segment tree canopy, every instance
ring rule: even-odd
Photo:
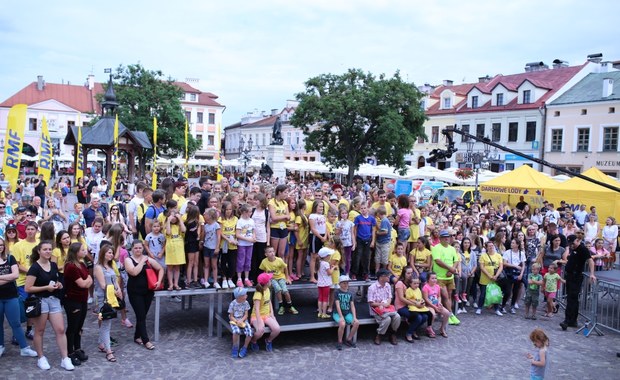
[[[180,101],[183,91],[175,85],[173,79],[165,77],[161,70],[156,71],[148,70],[139,64],[125,66],[120,65],[113,75],[114,87],[119,105],[118,115],[123,124],[131,130],[146,132],[152,143],[153,135],[153,117],[157,117],[158,127],[157,145],[159,154],[171,156],[185,156],[185,115]],[[202,144],[190,135],[188,137],[188,149],[190,157]]]
[[[305,91],[295,95],[299,103],[291,120],[292,125],[303,130],[306,137],[306,150],[319,151],[329,166],[336,167],[348,166],[349,184],[355,172],[367,157],[375,157],[378,164],[385,164],[400,169],[402,174],[406,168],[405,155],[410,152],[416,139],[420,136],[425,137],[423,125],[426,118],[420,106],[422,95],[413,83],[407,83],[402,80],[398,71],[389,79],[382,73],[378,78],[359,69],[350,69],[342,75],[324,74],[309,79],[305,84]]]

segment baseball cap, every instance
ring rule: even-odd
[[[339,278],[339,283],[346,282],[350,282],[351,280],[348,275],[340,275]]]
[[[269,284],[273,276],[273,274],[267,273],[263,273],[258,276],[257,281],[259,284],[264,286],[265,285]]]
[[[338,200],[337,196],[335,195],[331,195],[329,199],[330,201],[337,200]]]
[[[5,231],[11,229],[15,229],[15,230],[17,229],[16,224],[10,223],[12,224],[8,224],[5,229]]]
[[[239,298],[237,297],[243,296],[247,294],[247,289],[242,287],[238,287],[234,289],[233,294],[235,298]]]
[[[451,236],[450,231],[443,229],[445,230],[441,230],[439,234],[440,237],[449,237]]]
[[[333,254],[333,250],[332,250],[328,248],[324,247],[319,250],[318,255],[319,257],[324,258]]]

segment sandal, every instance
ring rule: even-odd
[[[179,286],[174,286],[174,290],[175,290],[179,291],[183,289]]]
[[[103,353],[106,353],[107,351],[104,347],[100,346],[98,346],[98,350]],[[114,352],[113,350],[109,350],[111,351],[109,352],[113,354]]]
[[[445,338],[448,338],[448,334],[444,331],[440,331],[440,335]]]
[[[112,352],[106,354],[106,360],[109,362],[116,362],[117,360]]]
[[[172,291],[175,289],[171,286],[167,288],[168,291]]]
[[[137,339],[135,339],[134,342],[139,345],[143,345],[143,341],[139,338]]]
[[[143,346],[149,350],[153,350],[155,349],[155,345],[150,342],[148,342]]]

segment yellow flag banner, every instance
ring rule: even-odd
[[[53,156],[53,148],[50,137],[48,127],[47,121],[45,117],[43,117],[42,122],[42,133],[40,143],[39,157],[38,168],[38,174],[44,176],[45,183],[49,186],[50,182],[51,173],[53,162],[52,164]]]
[[[5,175],[5,179],[10,183],[11,191],[15,191],[19,175],[23,145],[25,136],[25,126],[27,114],[27,105],[23,104],[19,104],[14,106],[9,110],[5,140],[4,153],[2,167],[2,171]]]
[[[154,149],[153,164],[152,186],[152,189],[155,190],[157,189],[157,132],[158,126],[156,117],[154,117],[153,120],[153,145]]]
[[[118,115],[116,115],[114,126],[114,136],[113,140],[114,142],[112,160],[112,173],[111,177],[109,194],[113,194],[115,190],[118,173],[118,158],[119,154],[118,149],[118,145],[119,141],[118,132],[119,127],[118,122]]]
[[[74,180],[76,187],[80,178],[83,178],[84,174],[83,168],[84,166],[84,158],[82,144],[82,128],[81,117],[79,113],[77,122],[78,126],[77,147],[76,153],[77,159],[77,164],[75,170],[75,180]]]
[[[188,121],[186,118],[185,123],[185,165],[184,172],[187,177],[188,173],[188,158],[189,160],[188,153],[188,136],[189,132]]]
[[[221,146],[220,125],[219,122],[216,128],[215,143],[216,150],[215,157],[216,155],[217,164],[216,181],[221,181],[223,177],[223,170],[221,152]]]

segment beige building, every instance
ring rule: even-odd
[[[546,133],[544,151],[544,158],[552,163],[578,173],[582,172],[592,167],[596,167],[603,172],[618,178],[620,174],[619,134],[620,124],[620,71],[614,70],[611,63],[602,63],[602,72],[590,74],[554,101],[547,105]],[[553,174],[560,174],[546,167],[544,171]]]

